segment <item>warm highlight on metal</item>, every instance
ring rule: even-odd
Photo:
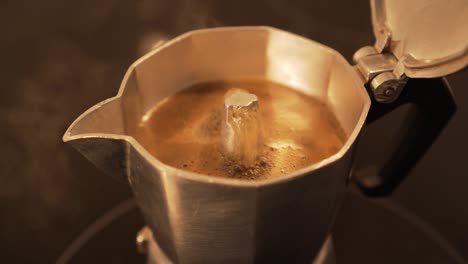
[[[175,262],[233,263],[311,261],[324,242],[336,211],[345,191],[353,146],[366,117],[370,100],[356,72],[339,53],[318,43],[290,33],[269,27],[235,27],[200,30],[187,33],[155,49],[132,65],[126,75],[117,96],[96,105],[79,117],[64,134],[64,141],[69,142],[95,164],[110,174],[129,181],[137,201],[157,243],[168,257]],[[242,79],[265,79],[280,83],[319,99],[327,104],[340,123],[347,138],[346,143],[337,153],[328,158],[282,177],[255,181],[211,177],[171,167],[161,162],[133,137],[138,125],[158,102],[195,83],[205,80]]]

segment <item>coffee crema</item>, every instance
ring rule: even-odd
[[[142,119],[134,136],[149,152],[163,163],[181,169],[211,176],[254,180],[278,177],[311,165],[329,157],[337,152],[343,145],[346,139],[346,135],[333,113],[328,108],[326,104],[313,97],[280,84],[265,80],[234,80],[232,81],[212,81],[195,84],[165,99],[158,104]],[[223,128],[225,124],[225,96],[231,89],[239,89],[255,95],[258,99],[258,111],[259,127],[260,139],[256,159],[252,164],[246,165],[230,155],[224,147]],[[242,135],[250,136],[250,130]]]

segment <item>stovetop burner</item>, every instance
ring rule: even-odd
[[[354,192],[350,192],[347,196],[343,207],[336,219],[336,223],[333,229],[333,240],[337,264],[348,263],[442,263],[467,263],[450,244],[435,230],[425,222],[405,209],[387,200],[378,202],[367,199]],[[80,234],[76,240],[68,246],[59,258],[58,263],[146,263],[146,256],[138,252],[136,244],[136,236],[143,226],[144,222],[133,199],[130,199],[118,205],[106,213]]]

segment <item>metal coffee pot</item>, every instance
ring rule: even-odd
[[[95,105],[75,120],[62,139],[73,146],[98,167],[111,175],[128,181],[143,215],[158,245],[169,262],[184,263],[310,263],[316,256],[327,238],[350,179],[355,180],[365,193],[372,195],[386,195],[393,190],[432,143],[455,111],[455,104],[446,82],[441,77],[466,67],[468,60],[468,23],[467,4],[466,0],[434,1],[396,1],[374,0],[371,4],[376,44],[362,48],[354,56],[355,66],[351,65],[335,50],[306,38],[271,27],[224,27],[192,31],[167,42],[153,50],[131,65],[116,96]],[[346,142],[337,153],[321,161],[282,177],[253,181],[206,176],[168,166],[149,153],[146,146],[137,141],[133,136],[139,123],[156,104],[194,83],[210,80],[233,79],[237,78],[266,79],[281,83],[322,100],[333,111],[347,136]],[[366,122],[371,122],[405,103],[411,103],[420,109],[417,118],[402,131],[402,140],[395,153],[390,153],[388,161],[378,170],[368,175],[361,175],[359,170],[353,170],[353,154],[359,136]]]

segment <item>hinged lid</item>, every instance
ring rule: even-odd
[[[465,67],[468,63],[468,0],[371,0],[372,21],[376,42],[375,47],[379,53],[386,50],[392,53],[398,60],[398,69],[400,73],[413,78],[430,78],[443,76],[457,71]]]

